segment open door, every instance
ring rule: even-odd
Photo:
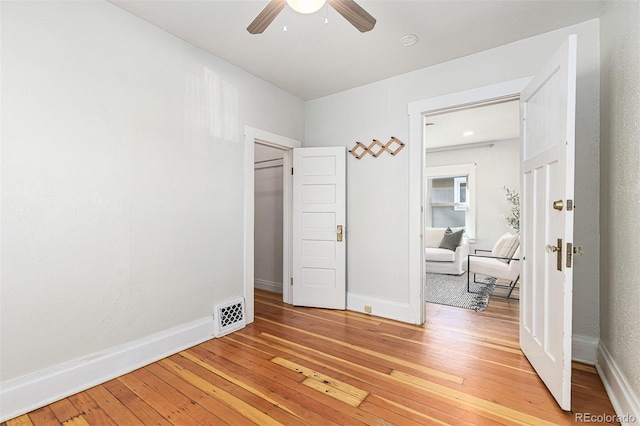
[[[575,123],[576,81],[576,36],[572,35],[552,57],[542,70],[521,93],[522,129],[522,248],[523,262],[520,310],[520,343],[522,350],[563,410],[571,410],[572,306],[573,271],[572,267]]]
[[[292,277],[293,305],[338,309],[346,309],[346,244],[345,231],[346,209],[346,147],[327,147],[325,148],[298,148],[293,150],[293,182]]]

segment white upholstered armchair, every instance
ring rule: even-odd
[[[505,234],[496,244],[492,250],[475,250],[473,254],[468,254],[467,259],[463,260],[462,268],[468,272],[467,279],[467,291],[470,291],[471,274],[475,282],[476,273],[501,280],[508,281],[508,285],[495,285],[498,287],[503,287],[507,288],[508,292],[506,297],[510,299],[520,276],[520,247],[518,235]]]

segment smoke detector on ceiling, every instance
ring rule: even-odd
[[[418,40],[417,36],[413,34],[409,34],[400,38],[400,41],[403,46],[407,47],[415,44]]]

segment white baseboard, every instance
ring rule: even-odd
[[[597,356],[599,339],[588,336],[572,334],[572,360],[578,362],[590,365],[595,365],[597,362]]]
[[[213,338],[213,317],[206,317],[138,340],[133,342],[82,358],[74,360],[25,376],[0,383],[0,423],[97,385],[193,346]]]
[[[395,302],[382,299],[378,299],[349,292],[347,294],[347,310],[365,313],[369,313],[373,315],[404,322],[412,323],[410,315],[411,309],[408,303]],[[365,306],[371,306],[371,312],[365,312]]]
[[[261,289],[267,291],[279,293],[283,293],[283,285],[282,283],[274,282],[266,280],[259,279],[255,279],[254,284],[255,288]]]
[[[624,425],[637,425],[640,421],[640,402],[639,397],[632,389],[624,375],[621,371],[603,342],[600,342],[598,348],[598,361],[596,368],[604,385],[610,400],[618,417],[617,421]]]

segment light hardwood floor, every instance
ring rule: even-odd
[[[428,322],[423,326],[414,326],[358,313],[293,307],[282,304],[279,295],[256,290],[256,322],[233,334],[207,342],[106,383],[6,422],[6,426],[17,425],[219,425],[228,424],[341,425],[512,424],[576,424],[574,414],[561,411],[518,347],[518,303],[494,298],[484,313],[438,305],[428,304]],[[574,363],[573,376],[573,406],[576,413],[615,415],[595,368]]]

